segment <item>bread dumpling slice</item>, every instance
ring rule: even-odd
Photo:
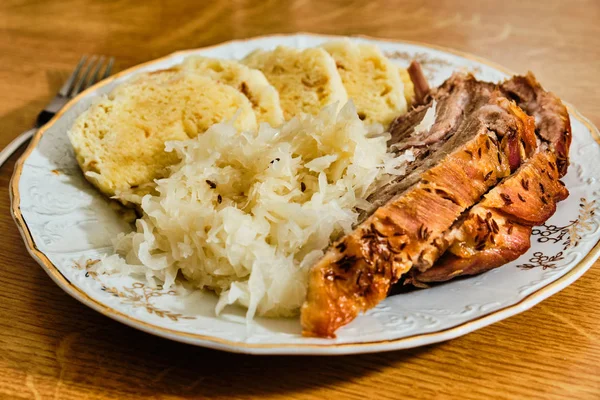
[[[320,48],[310,48],[302,50],[280,46],[272,51],[257,50],[249,55],[241,62],[250,67],[261,70],[269,82],[278,90],[286,121],[300,113],[317,114],[324,106],[337,102],[340,108],[347,102],[348,97],[340,76],[336,68],[334,60],[327,52]]]
[[[182,65],[182,70],[188,70],[213,79],[233,87],[240,91],[251,103],[258,122],[266,122],[275,127],[280,125],[284,120],[278,92],[267,80],[262,72],[248,67],[235,60],[230,60],[210,58],[198,56],[193,56],[185,59]]]
[[[257,126],[255,115],[248,99],[232,87],[200,75],[172,69],[142,74],[119,86],[106,96],[102,97],[76,119],[68,134],[78,162],[86,178],[104,194],[111,197],[121,193],[144,194],[150,192],[155,179],[166,176],[169,166],[178,161],[175,153],[165,151],[165,141],[183,140],[197,136],[216,123],[236,117],[234,123],[240,130],[255,130]],[[135,196],[130,196],[128,200],[134,202]]]
[[[357,43],[346,40],[326,43],[321,46],[334,58],[338,70],[349,97],[355,104],[359,117],[367,123],[380,123],[387,127],[392,120],[407,111],[407,106],[404,94],[404,86],[398,72],[398,67],[388,60],[376,46],[367,44]]]

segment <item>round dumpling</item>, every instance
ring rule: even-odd
[[[192,138],[202,133],[215,123],[233,119],[236,127],[245,131],[257,129],[257,122],[250,101],[234,88],[204,76],[174,69],[141,74],[116,88],[108,95],[102,97],[77,118],[68,135],[73,146],[77,160],[87,179],[103,193],[110,196],[122,193],[147,193],[153,186],[154,180],[167,175],[169,166],[178,161],[174,153],[165,151],[165,142]]]
[[[197,56],[187,57],[182,64],[182,69],[192,71],[204,76],[206,76],[235,88],[243,94],[251,103],[258,122],[266,122],[275,127],[283,123],[283,112],[280,104],[279,95],[276,89],[270,84],[261,71],[247,67],[239,62],[232,60],[217,59]]]
[[[261,70],[269,82],[278,90],[285,119],[288,120],[296,115],[303,113],[317,115],[323,107],[337,102],[340,109],[349,99],[333,59],[327,52],[320,48],[310,48],[302,50],[280,46],[272,51],[266,51],[258,50],[248,55],[242,62],[252,68]]]
[[[321,46],[334,58],[339,73],[350,98],[355,104],[359,117],[367,123],[380,123],[387,127],[396,117],[407,112],[407,104],[404,94],[404,86],[397,67],[383,55],[381,51],[374,45],[354,43],[349,40],[325,43]]]

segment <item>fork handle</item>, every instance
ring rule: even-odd
[[[24,132],[18,136],[12,141],[2,150],[0,152],[0,167],[4,165],[4,164],[10,157],[13,154],[27,141],[32,138],[35,133],[37,132],[38,128],[33,128]]]

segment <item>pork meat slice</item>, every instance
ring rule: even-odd
[[[420,173],[433,166],[443,154],[439,151],[450,138],[460,130],[464,130],[463,134],[471,129],[476,120],[481,119],[495,144],[499,139],[503,154],[507,155],[511,172],[516,170],[523,158],[533,153],[536,147],[536,139],[533,133],[534,125],[533,119],[527,118],[520,108],[503,97],[494,84],[483,85],[470,74],[455,73],[438,88],[434,89],[428,96],[429,102],[425,105],[415,107],[408,113],[396,119],[390,126],[391,138],[387,146],[398,153],[411,148],[417,160],[408,167],[409,172],[417,172],[406,176],[401,176],[375,193],[368,199],[373,205],[373,209],[382,206],[398,193],[417,182]],[[426,114],[435,105],[435,122],[426,130],[415,133],[415,127],[419,126]],[[519,135],[519,124],[524,122],[528,124],[523,135]]]
[[[501,84],[502,92],[510,94],[536,121],[536,133],[543,144],[538,149],[538,153],[515,173],[489,192],[483,201],[460,218],[438,243],[436,256],[446,251],[431,269],[411,270],[405,282],[420,286],[427,283],[445,281],[461,275],[474,275],[498,267],[516,259],[530,249],[530,237],[533,226],[542,224],[554,214],[557,202],[564,200],[568,195],[568,191],[558,179],[566,173],[568,165],[568,152],[571,141],[571,128],[567,109],[558,97],[544,90],[532,74],[528,72],[527,76],[516,76]]]
[[[447,231],[458,217],[501,179],[507,176],[535,151],[536,145],[533,119],[497,91],[481,85],[470,75],[455,74],[434,93],[428,106],[417,108],[394,123],[390,146],[399,149],[406,148],[406,143],[415,148],[417,156],[406,176],[385,186],[370,200],[377,207],[372,212],[364,215],[354,231],[335,242],[311,270],[306,300],[300,312],[304,336],[334,337],[337,329],[354,319],[358,314],[371,308],[385,298],[390,287],[395,282],[414,265],[431,264],[426,250]],[[413,115],[420,112],[423,116],[434,103],[437,108],[432,126],[416,133],[414,129],[422,121]]]
[[[425,283],[446,281],[458,276],[477,274],[498,267],[516,259],[530,249],[530,238],[533,226],[542,224],[555,213],[557,202],[564,200],[569,193],[560,180],[556,153],[544,145],[542,149],[529,160],[515,173],[504,180],[485,195],[483,200],[469,211],[466,216],[460,219],[442,238],[440,248],[447,249],[441,258],[431,268],[424,271],[412,270],[407,281],[419,286]]]

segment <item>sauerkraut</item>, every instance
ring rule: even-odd
[[[231,123],[216,124],[203,134],[191,140],[167,143],[166,150],[176,152],[181,161],[173,167],[169,177],[156,181],[156,192],[144,196],[140,204],[144,215],[136,221],[136,231],[118,236],[114,244],[116,254],[103,259],[96,267],[98,273],[143,274],[150,283],[171,287],[179,272],[195,287],[214,291],[220,296],[216,308],[217,315],[228,305],[238,304],[247,308],[247,319],[255,315],[274,316],[290,316],[296,314],[305,298],[308,271],[333,239],[350,231],[361,210],[369,209],[367,197],[393,175],[404,174],[405,164],[413,159],[410,151],[398,156],[388,152],[386,145],[389,135],[378,125],[367,126],[358,118],[353,103],[349,103],[337,114],[335,105],[326,108],[317,116],[304,115],[293,119],[276,129],[263,124],[257,132],[238,132]]]

